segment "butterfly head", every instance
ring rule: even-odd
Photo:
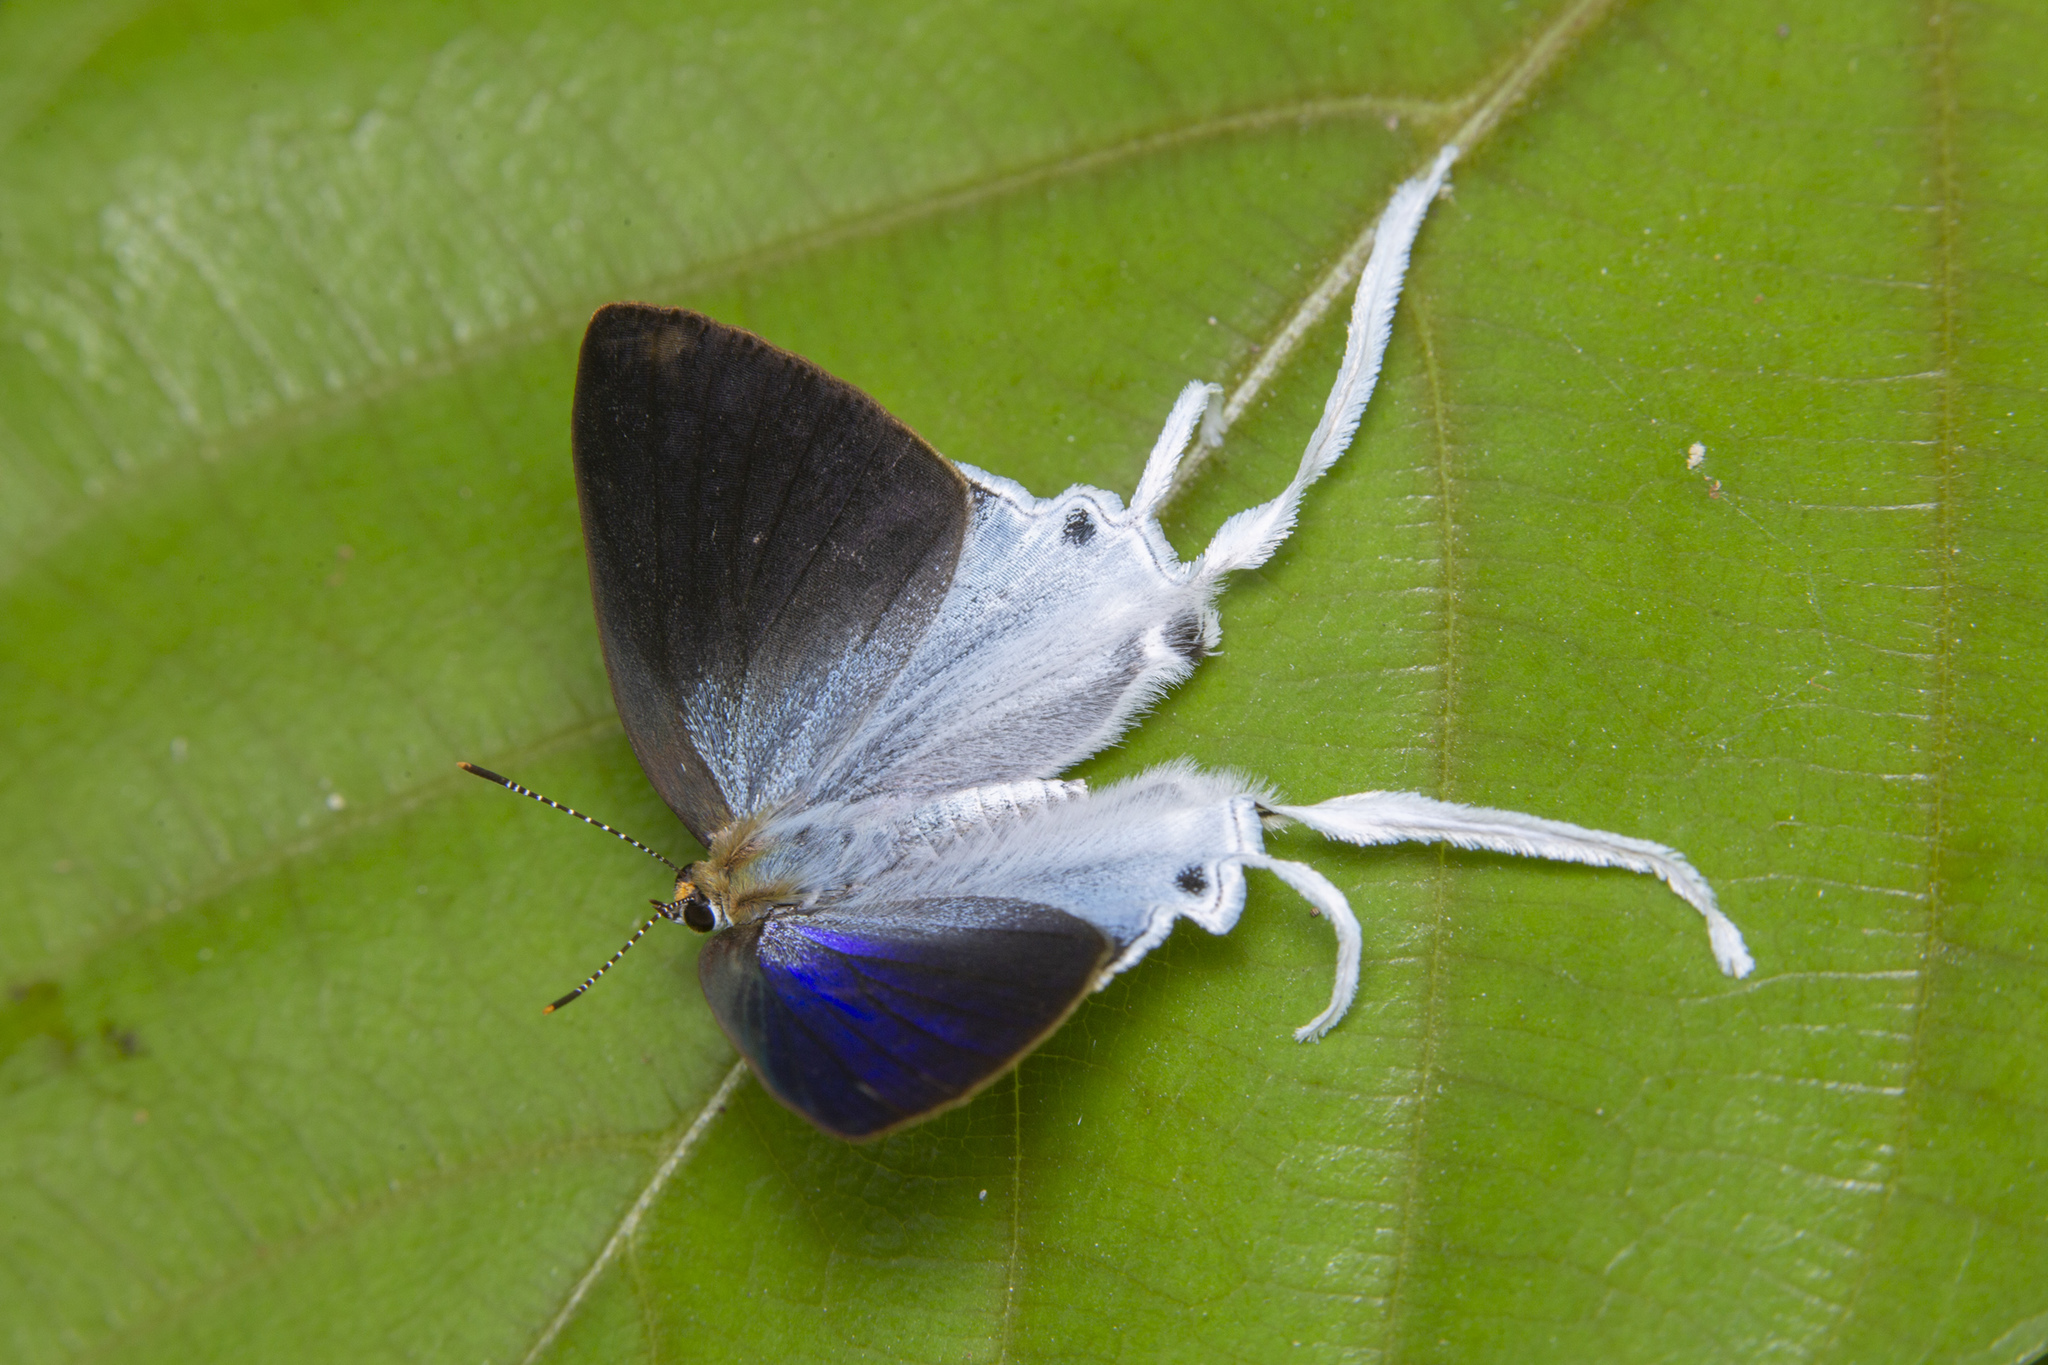
[[[679,874],[670,905],[664,909],[670,918],[702,934],[729,926],[730,920],[725,914],[696,883],[694,877],[699,865],[692,865]]]

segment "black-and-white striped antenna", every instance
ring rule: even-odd
[[[552,1013],[571,1002],[589,989],[633,947],[637,944],[653,925],[664,919],[676,919],[675,904],[649,899],[658,912],[643,922],[630,938],[598,969],[576,988],[545,1007],[543,1013]]]
[[[680,867],[645,844],[602,822],[553,800],[501,775],[463,760],[457,764],[463,770],[548,806],[611,834],[645,853],[681,875]],[[644,921],[622,947],[575,989],[545,1007],[542,1013],[552,1013],[584,994],[633,947],[637,944],[653,925],[664,919],[677,920],[679,902],[666,902],[650,899],[658,912]]]
[[[527,797],[609,833],[647,854],[680,875],[682,871],[681,867],[646,845],[609,825],[555,801],[501,775],[463,760],[457,764],[462,770],[499,785],[513,792]]]

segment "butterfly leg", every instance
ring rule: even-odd
[[[1312,806],[1270,806],[1272,813],[1298,821],[1329,837],[1363,845],[1403,842],[1446,842],[1458,847],[1601,866],[1613,866],[1657,876],[1704,917],[1716,962],[1727,975],[1741,978],[1755,967],[1739,929],[1719,910],[1712,887],[1679,851],[1653,842],[1515,812],[1439,801],[1413,793],[1369,792],[1332,799]]]
[[[1308,864],[1283,860],[1263,859],[1246,863],[1270,870],[1308,900],[1331,924],[1338,942],[1336,973],[1330,1005],[1307,1024],[1294,1031],[1294,1038],[1301,1043],[1319,1040],[1344,1016],[1356,995],[1362,951],[1362,931],[1341,890]]]

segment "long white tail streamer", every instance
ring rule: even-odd
[[[1706,919],[1711,949],[1723,973],[1736,978],[1746,977],[1755,967],[1739,928],[1719,909],[1711,886],[1679,851],[1657,843],[1516,812],[1440,801],[1414,793],[1368,791],[1308,806],[1273,805],[1272,813],[1297,821],[1326,836],[1365,846],[1401,842],[1445,842],[1457,847],[1600,866],[1613,866],[1657,876]]]
[[[1349,323],[1345,354],[1320,422],[1311,437],[1295,477],[1278,496],[1264,504],[1237,513],[1221,526],[1198,562],[1197,574],[1213,576],[1262,564],[1292,531],[1302,494],[1345,452],[1356,430],[1380,372],[1411,251],[1429,207],[1443,187],[1460,150],[1454,144],[1443,148],[1428,171],[1397,188],[1376,226],[1372,251],[1362,274]],[[1178,403],[1167,427],[1171,431],[1181,410]]]

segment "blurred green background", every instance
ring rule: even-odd
[[[1743,984],[1715,972],[1695,915],[1647,878],[1482,856],[1274,841],[1337,879],[1368,926],[1361,1006],[1321,1045],[1289,1041],[1328,992],[1329,931],[1263,877],[1232,937],[1183,930],[972,1106],[870,1148],[825,1140],[744,1083],[543,1353],[544,1359],[2024,1362],[2048,1347],[2048,840],[2041,828],[2048,213],[2048,6],[1652,0],[1637,3],[569,5],[14,0],[0,7],[0,1350],[8,1360],[522,1360],[732,1063],[694,985],[694,936],[659,934],[573,1012],[538,1013],[614,948],[665,881],[631,850],[455,772],[473,758],[684,855],[690,844],[637,772],[609,702],[590,617],[565,439],[574,351],[590,309],[615,297],[691,306],[756,330],[864,386],[946,452],[1049,493],[1080,480],[1127,492],[1174,393],[1191,378],[1232,382],[1399,180],[1548,33],[1586,30],[1458,173],[1423,234],[1381,395],[1287,549],[1223,598],[1224,651],[1085,775],[1104,781],[1179,754],[1261,775],[1301,801],[1384,787],[1511,807],[1674,843],[1712,877],[1760,963]],[[1183,553],[1292,470],[1341,347],[1323,325],[1174,511]]]

